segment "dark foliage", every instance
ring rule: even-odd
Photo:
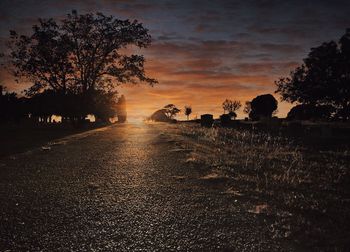
[[[247,103],[250,107],[249,117],[253,120],[259,120],[264,117],[265,118],[271,118],[273,113],[277,110],[278,103],[276,99],[270,94],[263,94],[265,95],[260,95],[255,98],[249,103]]]
[[[38,24],[33,26],[32,32],[29,36],[16,34],[18,33],[11,30],[10,53],[14,75],[18,78],[23,78],[34,83],[26,92],[29,99],[24,99],[22,105],[14,94],[6,94],[0,99],[11,109],[6,109],[2,105],[1,117],[5,120],[9,120],[4,113],[9,113],[17,117],[19,112],[23,117],[29,117],[35,121],[46,122],[51,122],[52,115],[61,115],[63,121],[69,120],[73,122],[83,121],[88,114],[93,114],[97,120],[105,122],[116,115],[116,94],[115,89],[117,84],[143,82],[153,85],[158,82],[154,79],[145,76],[144,66],[145,58],[141,55],[128,55],[122,51],[129,46],[135,46],[141,48],[147,47],[152,41],[147,29],[138,21],[120,20],[110,16],[106,16],[101,13],[78,15],[77,11],[72,11],[67,17],[59,21],[52,19],[40,19]],[[119,121],[126,121],[125,97],[121,97],[119,104]]]
[[[330,120],[333,112],[334,112],[334,108],[331,106],[324,105],[319,106],[315,106],[310,104],[300,104],[302,105],[297,105],[290,110],[287,116],[287,119],[292,120]]]
[[[294,103],[295,102],[303,104],[307,104],[315,107],[322,106],[332,106],[335,112],[333,116],[335,119],[350,120],[350,28],[346,32],[340,39],[339,44],[333,41],[325,43],[316,48],[312,48],[303,64],[292,71],[289,77],[279,79],[276,83],[277,87],[276,93],[280,94],[283,100]]]
[[[0,84],[0,123],[9,122],[14,122],[18,123],[25,115],[26,113],[25,109],[26,99],[23,98],[19,99],[16,94],[17,93],[12,93],[6,92],[2,86]]]
[[[90,90],[103,89],[113,89],[117,83],[134,83],[138,81],[145,82],[151,85],[155,84],[156,80],[146,77],[144,70],[145,58],[141,55],[128,55],[120,52],[129,46],[146,47],[150,44],[151,38],[147,30],[138,21],[120,20],[110,16],[106,16],[101,13],[79,15],[75,10],[59,23],[52,19],[40,19],[38,25],[34,25],[30,36],[18,35],[16,31],[11,31],[11,40],[10,47],[15,76],[29,79],[35,84],[28,90],[28,94],[34,94],[46,89],[51,89],[57,91],[79,93],[86,93]]]
[[[228,114],[223,114],[221,115],[220,116],[220,122],[222,126],[228,126],[230,124],[231,120],[231,116]]]
[[[200,118],[201,126],[208,127],[212,127],[214,122],[213,115],[211,114],[205,114],[201,115],[201,120]]]
[[[236,119],[237,115],[234,111],[232,111],[227,114],[231,117],[230,118]]]
[[[165,106],[163,107],[165,108],[163,108],[166,115],[170,120],[175,118],[178,113],[180,113],[181,110],[177,108],[174,104],[169,104]]]
[[[29,98],[18,98],[15,93],[2,92],[0,99],[0,122],[19,122],[24,119],[31,120],[32,122],[51,123],[53,115],[61,116],[63,122],[68,121],[75,123],[83,122],[88,114],[93,114],[97,120],[105,122],[116,115],[116,92],[97,90],[82,94],[77,94],[70,92],[64,94],[61,92],[54,91],[49,89],[37,94],[36,94]]]

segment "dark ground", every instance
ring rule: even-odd
[[[233,184],[224,178],[210,179],[211,169],[202,165],[186,161],[187,154],[192,151],[183,147],[179,141],[166,133],[162,124],[150,125],[134,124],[113,126],[83,133],[60,140],[49,150],[35,149],[22,154],[0,158],[0,251],[178,251],[301,251],[302,247],[298,247],[290,240],[273,238],[270,228],[273,221],[270,216],[249,212],[260,200],[229,193],[225,193]]]
[[[24,152],[32,148],[39,147],[46,144],[50,141],[70,135],[79,133],[84,131],[103,126],[98,124],[93,123],[89,123],[81,127],[76,128],[69,124],[63,125],[59,124],[53,124],[41,125],[39,126],[30,124],[26,125],[18,124],[0,125],[0,157],[8,156],[9,155]]]

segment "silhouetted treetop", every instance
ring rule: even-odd
[[[347,29],[345,34],[341,38],[338,43],[333,41],[325,43],[317,47],[311,49],[307,57],[303,60],[303,64],[290,73],[290,76],[281,78],[276,82],[277,88],[276,93],[280,94],[283,100],[293,103],[308,104],[314,106],[331,106],[335,109],[334,117],[346,120],[350,119],[350,29]]]
[[[181,110],[177,108],[174,104],[169,104],[165,106],[163,107],[165,108],[163,108],[166,115],[169,119],[173,119]]]
[[[258,120],[262,117],[272,117],[272,115],[277,109],[278,103],[276,99],[270,94],[263,94],[265,95],[260,95],[254,98],[250,103],[250,108],[249,117],[254,120]]]
[[[40,19],[38,25],[33,26],[33,30],[31,36],[18,35],[15,31],[11,31],[11,55],[16,77],[26,77],[34,83],[29,92],[36,93],[43,89],[49,88],[64,92],[68,89],[75,92],[82,93],[97,89],[112,89],[116,84],[125,83],[135,83],[139,81],[154,85],[157,81],[146,76],[144,68],[145,58],[141,55],[127,54],[121,51],[130,46],[136,46],[140,48],[147,47],[152,41],[147,29],[138,21],[120,20],[112,16],[106,16],[101,13],[79,15],[76,11],[72,11],[67,17],[60,21],[52,19]]]
[[[224,112],[226,112],[230,113],[234,112],[240,108],[242,106],[240,101],[236,101],[236,100],[233,101],[229,99],[227,99],[223,102],[222,106],[224,110]]]

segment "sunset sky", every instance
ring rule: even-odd
[[[94,12],[102,12],[123,19],[137,19],[148,28],[153,39],[152,45],[142,51],[147,60],[146,69],[149,76],[157,79],[160,83],[152,88],[143,84],[136,86],[125,85],[119,88],[119,92],[125,95],[128,103],[128,114],[131,119],[141,118],[169,103],[175,103],[181,110],[186,105],[193,106],[193,116],[208,112],[218,116],[222,111],[221,104],[226,98],[239,100],[243,103],[259,94],[273,93],[275,89],[274,82],[279,77],[286,75],[301,62],[311,48],[329,40],[338,40],[350,25],[350,1],[306,1],[283,1],[263,0],[259,1],[199,0],[156,1],[122,0],[39,1],[31,0],[22,1],[10,0],[0,0],[0,51],[5,52],[10,29],[26,34],[38,18],[60,18],[75,8],[79,13]],[[0,73],[0,81],[7,86],[9,90],[22,91],[28,84],[15,84],[12,78],[3,68]],[[279,103],[279,116],[285,116],[291,105],[286,103]],[[241,109],[238,114],[241,118],[245,116]]]

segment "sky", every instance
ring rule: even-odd
[[[275,88],[274,82],[280,77],[287,76],[291,70],[302,63],[310,49],[330,40],[338,40],[350,25],[350,1],[297,0],[293,1],[281,0],[246,0],[242,1],[230,0],[160,0],[156,1],[134,0],[63,0],[59,1],[17,0],[0,0],[0,52],[7,52],[6,42],[9,36],[9,30],[15,30],[26,35],[39,18],[62,18],[73,9],[82,14],[89,12],[100,12],[121,19],[136,19],[148,29],[152,38],[152,45],[140,52],[146,57],[146,72],[149,77],[155,78],[160,82],[153,88],[144,84],[118,86],[118,92],[125,95],[128,103],[128,115],[130,120],[143,118],[167,104],[172,103],[183,109],[186,104],[192,106],[193,111],[192,118],[205,113],[211,113],[217,116],[223,113],[221,104],[226,99],[239,100],[243,103],[259,95],[269,93],[273,94],[279,102],[278,116],[284,117],[293,105],[280,101],[279,95],[274,94]],[[0,82],[10,90],[19,92],[30,85],[24,81],[15,84],[13,77],[2,67],[0,73]],[[242,108],[238,113],[239,118],[245,118]],[[183,120],[184,115],[178,117]]]

